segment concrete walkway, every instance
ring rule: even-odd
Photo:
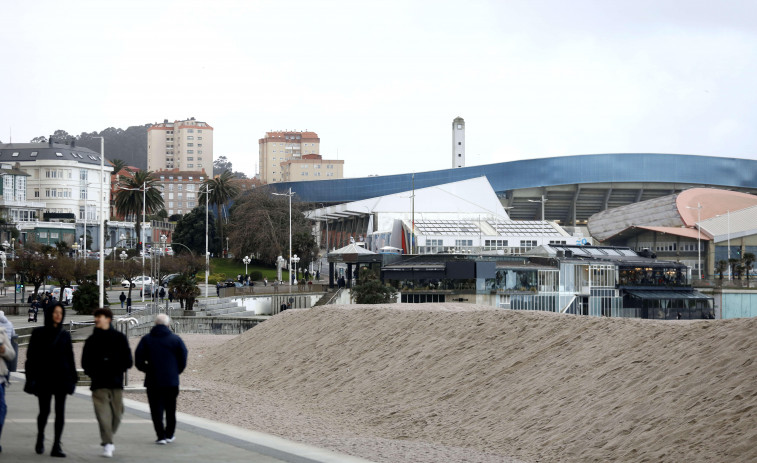
[[[177,414],[178,422],[175,442],[167,445],[154,445],[155,436],[147,404],[125,399],[126,412],[116,435],[114,461],[129,462],[183,462],[324,463],[367,463],[365,460],[293,442],[277,437],[181,413]],[[7,389],[6,396],[8,411],[0,442],[2,449],[0,460],[19,462],[48,461],[52,444],[54,411],[51,415],[46,430],[45,455],[37,455],[34,451],[36,432],[37,398],[23,392],[23,375],[13,373],[11,386]],[[66,403],[66,423],[63,434],[63,448],[68,457],[67,461],[102,461],[98,427],[91,402],[90,390],[79,387],[73,396],[68,396]]]

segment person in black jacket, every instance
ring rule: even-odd
[[[83,349],[82,360],[82,367],[91,380],[92,400],[99,427],[103,449],[102,455],[106,457],[112,457],[114,449],[113,437],[119,426],[124,409],[123,402],[123,375],[133,364],[131,351],[126,337],[120,332],[115,330],[111,325],[113,315],[109,308],[99,308],[94,311],[95,326],[92,334],[86,341]]]
[[[44,430],[49,416],[52,397],[55,397],[55,421],[54,428],[55,434],[51,457],[65,457],[61,447],[61,440],[65,419],[65,400],[67,394],[73,394],[78,377],[76,369],[71,338],[69,332],[61,328],[65,315],[65,309],[59,301],[44,309],[45,326],[36,328],[32,332],[27,352],[27,358],[25,366],[26,374],[26,382],[25,391],[32,393],[38,397],[39,411],[37,422],[38,433],[35,448],[36,453],[40,454],[44,453]]]
[[[150,406],[152,419],[157,436],[156,444],[172,443],[175,439],[176,416],[176,402],[179,391],[179,376],[186,367],[187,357],[187,350],[182,340],[169,329],[170,319],[167,314],[158,314],[151,332],[143,337],[140,341],[135,352],[135,362],[137,368],[145,373],[144,385],[147,390],[148,401]],[[162,422],[165,411],[165,428]]]

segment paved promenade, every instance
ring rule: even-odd
[[[178,414],[176,441],[167,445],[156,445],[154,432],[147,404],[125,399],[126,411],[116,436],[114,461],[129,462],[182,462],[321,463],[364,463],[368,460],[343,455],[268,435],[181,413]],[[54,411],[51,415],[46,430],[45,455],[37,455],[34,450],[36,431],[37,398],[23,392],[23,375],[14,374],[6,395],[8,412],[0,443],[2,447],[0,460],[19,462],[50,461],[49,453],[52,445]],[[102,462],[98,428],[90,398],[90,390],[79,387],[73,396],[68,396],[66,404],[66,424],[63,435],[63,448],[69,457],[65,461]]]

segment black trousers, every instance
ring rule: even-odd
[[[147,395],[152,419],[158,440],[174,437],[176,425],[176,404],[179,391],[179,387],[147,387]],[[164,412],[165,414],[165,428],[163,422]]]
[[[55,399],[55,412],[54,433],[55,431],[54,442],[59,443],[61,438],[65,421],[65,410],[66,392],[60,392],[42,391],[38,393],[39,413],[37,420],[38,434],[43,436],[51,409],[51,403],[53,396]]]

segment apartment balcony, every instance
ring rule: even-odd
[[[43,202],[33,201],[22,201],[6,199],[0,197],[0,207],[21,207],[35,209],[42,209],[47,205]]]

